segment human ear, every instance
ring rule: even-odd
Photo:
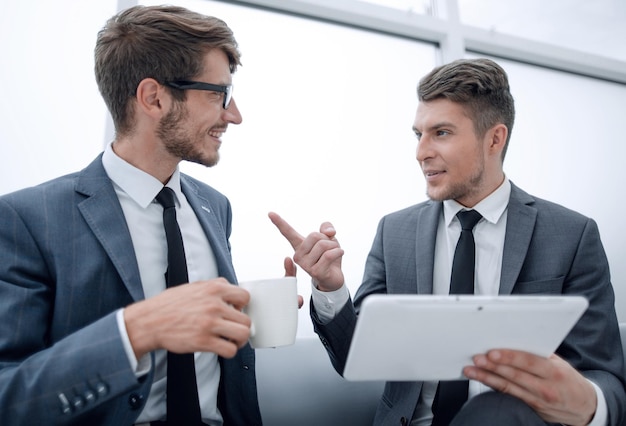
[[[508,135],[508,128],[503,123],[499,123],[493,127],[488,131],[489,149],[492,153],[496,154],[500,154],[503,150],[506,144],[507,139]]]
[[[138,84],[136,92],[136,100],[138,110],[157,119],[164,115],[166,108],[169,103],[169,98],[166,94],[165,88],[155,80],[152,78],[145,78]]]

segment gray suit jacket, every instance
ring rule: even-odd
[[[585,296],[589,302],[588,310],[558,349],[557,354],[564,358],[602,389],[608,405],[610,425],[620,425],[626,420],[626,396],[623,372],[624,365],[608,264],[596,223],[592,220],[556,204],[533,197],[512,184],[508,215],[499,294],[575,294]],[[313,305],[311,314],[316,332],[327,349],[334,367],[340,374],[343,370],[360,304],[368,295],[376,293],[411,294],[432,294],[433,269],[437,226],[442,210],[442,202],[427,201],[386,216],[381,220],[366,264],[363,282],[354,298],[354,303],[348,303],[331,323],[324,325],[319,322]],[[421,391],[422,382],[388,382],[386,386],[376,414],[375,425],[398,425],[403,417],[410,420]]]
[[[130,368],[115,319],[115,310],[144,298],[139,272],[130,236],[120,204],[99,157],[84,170],[40,185],[0,197],[0,422],[3,426],[18,425],[132,425],[143,408],[152,383],[153,371],[138,380]],[[218,404],[227,425],[261,425],[256,389],[254,351],[247,345],[232,359],[219,359],[222,372]],[[204,184],[181,174],[182,189],[204,229],[217,259],[219,274],[235,284],[236,278],[230,255],[231,209],[226,197]]]

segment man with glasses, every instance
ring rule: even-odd
[[[248,303],[249,294],[237,286],[230,253],[231,209],[228,199],[212,188],[178,171],[182,159],[210,167],[218,163],[222,137],[230,124],[241,124],[242,118],[232,94],[232,75],[240,64],[240,54],[231,30],[220,20],[177,7],[136,7],[126,10],[111,18],[99,33],[95,50],[95,78],[115,124],[116,138],[85,170],[0,197],[0,422],[3,426],[55,424],[107,425],[156,424],[183,425],[261,425],[256,389],[254,352],[247,343],[251,320],[240,310]],[[181,262],[171,259],[174,252],[181,256],[186,278],[167,287]],[[174,220],[168,229],[164,212],[174,207]],[[171,373],[169,366],[184,365],[185,373]],[[170,361],[180,355],[181,363]],[[167,386],[179,378],[176,387]]]

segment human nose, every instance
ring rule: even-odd
[[[416,150],[416,158],[419,163],[427,159],[432,157],[433,155],[430,143],[427,136],[422,135],[418,142]]]
[[[230,102],[227,109],[224,109],[223,112],[224,120],[229,123],[236,124],[240,124],[242,121],[242,116],[237,106],[234,96]]]

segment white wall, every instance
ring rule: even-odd
[[[344,267],[350,290],[356,291],[378,219],[384,214],[424,200],[424,182],[415,159],[416,141],[411,131],[416,103],[415,87],[420,77],[435,65],[436,50],[433,46],[347,28],[210,1],[192,0],[171,2],[223,18],[233,29],[243,52],[243,66],[235,77],[235,96],[244,118],[243,124],[231,127],[224,139],[220,164],[210,169],[185,164],[182,169],[229,195],[234,208],[233,257],[240,280],[282,275],[282,259],[292,251],[266,217],[268,210],[277,211],[304,234],[317,229],[321,221],[331,220],[339,231],[338,237],[346,251]],[[78,0],[58,0],[53,7],[43,0],[10,3],[0,18],[0,41],[7,66],[0,67],[0,195],[84,167],[103,147],[107,114],[94,82],[92,53],[97,31],[115,11],[115,1],[87,4]],[[505,166],[510,179],[531,193],[558,202],[597,219],[612,267],[619,319],[626,321],[626,271],[624,265],[624,228],[616,214],[624,207],[620,195],[626,172],[617,164],[625,154],[619,127],[626,114],[626,87],[505,61],[498,61],[508,70],[519,113]],[[307,305],[301,310],[300,335],[312,334]],[[306,298],[310,293],[307,275],[299,271],[299,290]],[[77,11],[81,19],[67,19],[70,10]]]

